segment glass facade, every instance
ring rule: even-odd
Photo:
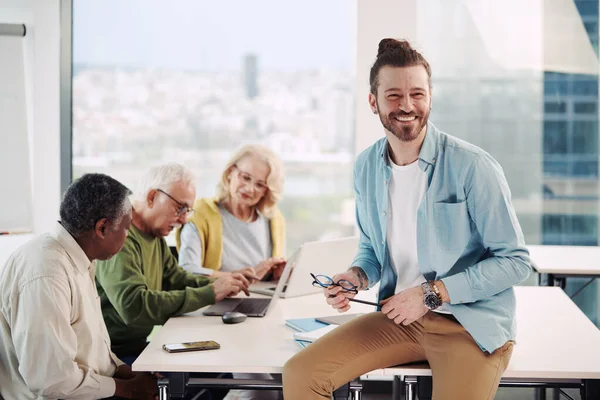
[[[598,146],[598,75],[553,72],[545,71],[544,76],[544,126],[543,133],[544,155],[543,173],[545,210],[542,223],[543,239],[541,243],[551,245],[571,245],[598,246],[598,204],[599,184],[598,163],[599,159]],[[596,56],[598,56],[598,1],[575,0],[574,3]],[[598,285],[590,285],[573,299],[592,321],[598,325]],[[565,291],[571,296],[589,280],[570,278]]]

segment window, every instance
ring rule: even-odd
[[[590,114],[590,113],[594,114],[598,112],[598,106],[596,102],[576,102],[578,103],[574,103],[574,112],[577,114]]]
[[[573,83],[573,95],[589,96],[593,96],[598,97],[598,84],[597,80],[578,80]]]
[[[304,241],[354,233],[351,180],[354,149],[382,137],[380,125],[366,105],[368,72],[377,51],[375,40],[383,29],[392,37],[407,38],[430,60],[433,74],[433,108],[430,119],[442,130],[479,146],[493,155],[501,164],[511,188],[513,202],[528,244],[598,245],[598,133],[598,1],[555,2],[549,8],[534,2],[483,2],[467,6],[461,0],[419,0],[410,11],[403,2],[386,2],[389,9],[373,11],[373,2],[339,0],[294,2],[230,0],[225,1],[185,0],[168,3],[108,0],[74,0],[73,167],[76,175],[89,171],[103,171],[130,185],[151,162],[178,160],[192,167],[198,176],[198,196],[212,196],[217,176],[226,158],[238,144],[248,141],[264,141],[278,150],[287,166],[285,198],[281,206],[288,223],[288,253]],[[381,11],[395,16],[393,24],[381,17]],[[354,88],[355,79],[365,85]]]
[[[547,80],[544,84],[544,91],[545,95],[550,96],[564,96],[568,94],[568,83],[565,81],[557,81]]]
[[[590,37],[597,36],[598,34],[598,26],[597,22],[584,22],[584,25],[587,32]]]
[[[355,2],[345,0],[322,1],[312,0],[287,4],[273,0],[233,0],[218,2],[206,0],[183,0],[175,2],[160,2],[104,0],[73,0],[73,169],[75,178],[86,172],[105,172],[131,186],[151,164],[176,160],[190,167],[197,175],[197,197],[213,196],[219,175],[227,159],[240,144],[254,142],[266,144],[280,155],[286,167],[285,192],[280,207],[287,221],[287,255],[304,242],[321,238],[351,235],[354,231],[354,214],[347,211],[353,195],[351,178],[354,147],[354,72]]]
[[[547,113],[565,113],[566,111],[566,103],[563,101],[556,101],[554,102],[545,102],[544,105],[544,112]]]
[[[544,142],[544,154],[565,154],[567,151],[567,123],[564,121],[550,121],[544,123],[544,131],[545,135]]]
[[[598,19],[598,1],[596,0],[578,0],[580,1],[575,1],[575,5],[576,5],[579,11],[582,16],[594,16]]]
[[[573,124],[573,136],[572,134],[573,142],[573,153],[598,155],[598,123],[595,121],[575,121]]]

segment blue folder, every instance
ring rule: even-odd
[[[286,325],[293,329],[297,331],[304,332],[308,332],[327,326],[328,324],[321,322],[315,320],[315,318],[302,318],[300,319],[290,319],[286,320]]]

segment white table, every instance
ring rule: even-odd
[[[566,285],[566,279],[569,277],[587,277],[591,279],[584,287],[593,281],[596,277],[600,276],[600,247],[596,246],[561,246],[532,245],[528,246],[532,264],[535,269],[540,275],[540,285],[542,274],[547,276],[546,286],[559,286],[564,289]]]
[[[585,380],[600,380],[600,331],[567,296],[560,288],[540,287],[515,287],[517,298],[517,342],[509,366],[503,375],[502,382],[503,386],[529,386],[534,387],[539,383],[558,383],[560,387],[576,386],[593,383]],[[388,368],[384,370],[384,375],[406,375],[410,384],[416,382],[409,377],[430,376],[432,371],[426,366],[409,369],[405,368]],[[582,399],[600,399],[600,392],[595,392]]]
[[[322,294],[288,299],[281,299],[265,318],[249,318],[246,322],[235,325],[224,325],[218,317],[204,317],[198,313],[176,318],[171,318],[159,332],[133,365],[134,371],[189,372],[230,372],[281,373],[284,363],[301,348],[292,340],[293,331],[284,326],[284,319],[332,315],[332,310],[324,303]],[[502,385],[527,385],[554,384],[565,387],[579,385],[593,389],[600,378],[600,332],[560,288],[540,287],[516,287],[518,335],[511,362],[502,380]],[[370,372],[368,376],[405,376],[405,389],[410,395],[416,378],[431,375],[429,368],[425,366],[386,368]],[[223,346],[220,350],[188,353],[170,354],[161,349],[163,344],[198,340],[215,340]],[[371,312],[372,307],[353,303],[351,312]],[[600,392],[588,391],[584,400],[600,399]],[[166,395],[161,389],[161,400]]]

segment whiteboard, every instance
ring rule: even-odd
[[[23,37],[0,36],[0,53],[1,57],[0,66],[0,232],[15,232],[32,231],[32,203],[28,137],[27,132],[25,83],[24,54],[24,41]]]

